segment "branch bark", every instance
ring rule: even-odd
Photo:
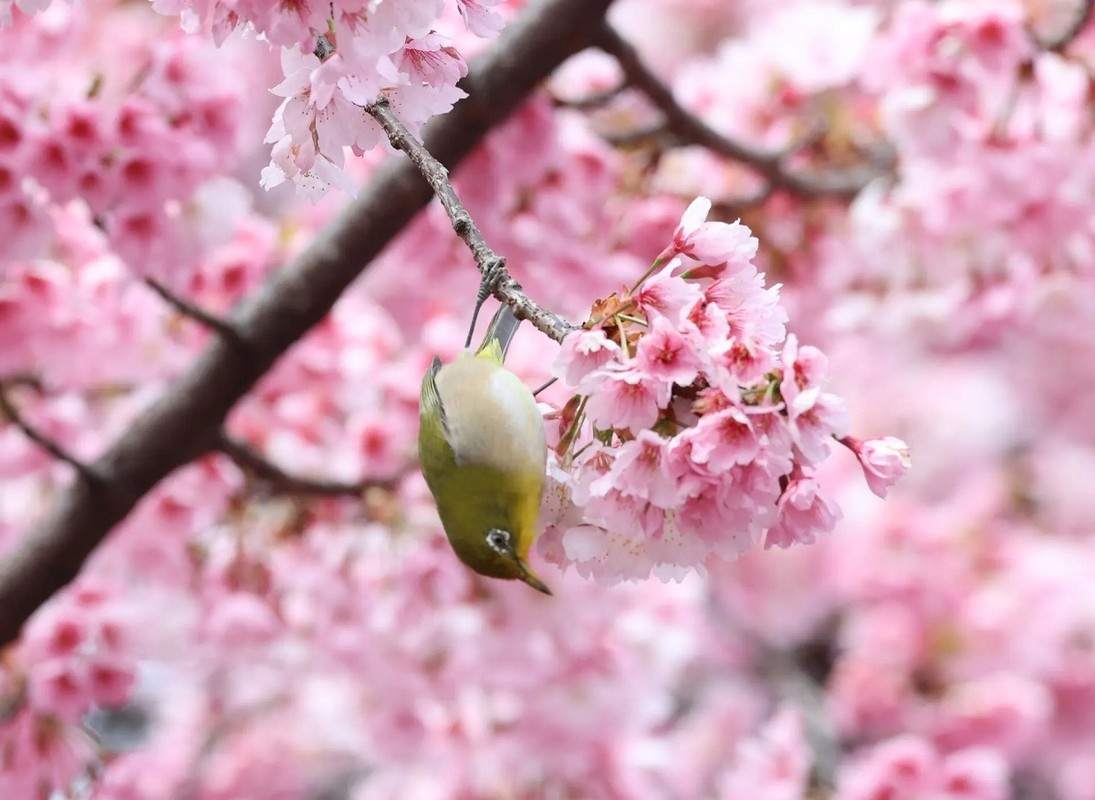
[[[1093,0],[1081,0],[1074,14],[1069,23],[1065,28],[1046,40],[1041,40],[1036,35],[1032,34],[1036,44],[1043,50],[1061,52],[1079,36],[1090,21],[1095,7]]]
[[[177,295],[164,284],[152,278],[146,278],[145,283],[171,307],[181,314],[206,327],[238,345],[246,345],[245,340],[231,323],[206,311],[199,306]]]
[[[230,459],[241,469],[268,483],[274,491],[297,495],[360,497],[367,490],[373,488],[393,489],[403,475],[387,480],[365,480],[349,482],[316,479],[293,475],[264,457],[249,445],[222,433],[218,438],[216,449]]]
[[[407,158],[389,158],[346,211],[333,221],[298,258],[275,274],[232,315],[230,322],[248,346],[220,337],[90,466],[98,481],[75,481],[60,497],[53,509],[0,563],[0,647],[15,640],[28,616],[77,575],[88,555],[149,491],[171,472],[215,447],[218,432],[228,412],[282,354],[328,312],[342,292],[433,197],[429,186]],[[590,45],[612,0],[538,0],[503,33],[489,52],[475,62],[463,86],[470,96],[447,115],[428,124],[423,140],[429,151],[450,169],[460,162],[491,128],[501,123],[557,64]]]
[[[55,459],[69,465],[74,469],[81,480],[90,483],[98,481],[98,477],[89,466],[75,457],[58,442],[37,429],[26,420],[7,394],[8,385],[16,385],[16,381],[0,380],[0,418],[4,418],[20,430],[23,435]],[[35,385],[30,382],[19,380],[24,385]]]
[[[597,33],[597,46],[616,59],[624,73],[627,83],[643,92],[664,117],[662,124],[627,134],[629,138],[637,135],[641,137],[656,136],[664,129],[681,141],[702,146],[724,157],[746,164],[764,178],[770,187],[787,191],[804,198],[829,197],[852,198],[868,183],[885,170],[885,164],[868,164],[845,169],[832,169],[824,171],[793,171],[784,164],[787,156],[798,150],[801,143],[778,151],[763,151],[725,136],[679,104],[670,88],[644,63],[637,50],[606,22]],[[818,134],[813,131],[807,142]]]
[[[505,269],[505,261],[488,245],[478,227],[463,205],[451,184],[448,171],[422,143],[418,142],[392,110],[385,99],[365,109],[384,127],[392,146],[404,152],[429,183],[450,218],[454,231],[469,247],[484,280],[492,273],[492,290],[496,298],[512,307],[517,318],[529,320],[531,324],[550,338],[559,342],[576,327],[532,301]],[[487,295],[484,290],[481,299]]]

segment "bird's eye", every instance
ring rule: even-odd
[[[501,554],[507,553],[510,548],[510,534],[506,531],[498,529],[491,529],[486,536],[487,543],[492,549]]]

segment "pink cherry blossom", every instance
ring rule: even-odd
[[[680,254],[706,265],[732,270],[748,264],[757,252],[758,243],[747,228],[739,223],[706,222],[711,206],[710,200],[701,197],[691,202],[674,234],[672,243],[662,255],[663,260]]]
[[[490,37],[496,34],[502,27],[504,22],[500,15],[492,8],[500,4],[499,0],[457,0],[457,7],[470,32],[477,36],[484,37]]]
[[[636,350],[635,360],[637,368],[643,372],[648,379],[663,381],[681,386],[687,386],[695,380],[703,364],[699,355],[685,338],[666,318],[659,316],[654,318],[647,334],[643,336]]]
[[[844,772],[836,796],[844,800],[856,800],[877,797],[882,793],[897,797],[913,797],[919,795],[930,795],[978,798],[978,800],[998,800],[1008,796],[1006,765],[998,753],[988,750],[965,750],[946,756],[937,753],[930,744],[915,737],[900,737],[882,743]]]
[[[567,336],[553,372],[572,379],[576,394],[556,416],[565,422],[567,434],[558,438],[559,470],[554,472],[546,523],[555,533],[544,540],[544,553],[608,582],[653,574],[676,576],[713,555],[734,560],[763,537],[768,547],[812,542],[832,530],[842,512],[809,471],[829,455],[829,440],[845,436],[850,422],[842,399],[821,389],[828,363],[818,348],[799,345],[794,334],[783,339],[785,318],[753,266],[747,262],[721,262],[717,276],[703,272],[674,274],[674,265],[646,274],[630,292],[597,302],[591,319],[600,327]],[[701,201],[690,206],[667,253],[683,252],[690,235],[702,227],[709,205]],[[667,314],[670,297],[690,301],[689,314]],[[656,292],[642,299],[647,280],[655,280]],[[729,233],[716,226],[704,229],[717,239]],[[621,311],[634,302],[645,319]],[[655,495],[640,488],[653,481]],[[675,498],[683,504],[676,510],[667,503]]]
[[[459,355],[479,277],[440,206],[432,202],[226,416],[225,432],[298,482],[285,484],[222,453],[206,452],[162,480],[95,548],[71,582],[36,611],[0,655],[0,797],[262,798],[769,798],[783,800],[1046,797],[1089,800],[1095,780],[1095,548],[1093,544],[1095,273],[1091,73],[1095,30],[1068,0],[908,0],[902,3],[645,0],[613,4],[609,21],[690,113],[758,157],[733,158],[698,144],[650,103],[610,53],[592,47],[564,64],[473,147],[452,178],[474,221],[533,302],[581,326],[560,345],[524,324],[506,363],[530,387],[560,378],[539,396],[550,445],[549,480],[531,563],[555,596],[475,574],[454,557],[413,456],[421,376],[433,358]],[[0,384],[19,418],[80,459],[94,462],[224,339],[150,291],[147,276],[216,316],[246,318],[343,209],[396,154],[361,106],[384,96],[415,132],[469,93],[507,86],[508,71],[463,81],[505,21],[555,31],[563,16],[515,22],[537,3],[453,0],[210,1],[8,0],[0,15]],[[91,488],[0,412],[0,558],[23,552],[70,492]],[[358,490],[309,494],[307,481]]]
[[[760,454],[761,443],[746,413],[734,405],[724,410],[702,416],[696,427],[681,436],[681,441],[687,441],[690,446],[690,457],[693,462],[702,465],[713,474],[718,474],[737,464],[749,464]]]
[[[639,431],[636,439],[621,446],[616,454],[609,471],[591,484],[591,490],[597,494],[610,487],[645,500],[664,509],[672,508],[677,498],[677,487],[669,473],[668,454],[668,442],[656,433],[648,430]]]
[[[634,368],[605,372],[595,395],[591,396],[587,409],[590,421],[596,426],[606,429],[619,427],[640,430],[651,427],[657,421],[659,410],[668,400],[669,388],[666,383],[648,378],[644,373]]]
[[[882,498],[886,497],[889,488],[908,472],[911,466],[910,451],[904,441],[895,437],[885,437],[863,441],[850,437],[845,437],[839,440],[853,451],[862,466],[866,480],[872,492]]]
[[[785,548],[796,542],[813,543],[818,536],[831,532],[835,524],[842,516],[840,509],[821,489],[816,478],[804,476],[792,479],[781,495],[778,504],[778,519],[775,525],[769,529],[765,542],[766,547],[778,546]]]
[[[666,266],[644,281],[634,297],[639,308],[649,316],[656,314],[664,316],[673,322],[677,321],[682,311],[693,306],[703,293],[696,284],[679,280],[672,274],[681,268],[680,259],[672,259]]]
[[[756,738],[744,741],[739,745],[735,768],[723,780],[720,790],[727,797],[755,797],[777,799],[803,797],[806,791],[811,758],[805,737],[802,720],[792,708],[784,708],[768,722]]]
[[[621,363],[621,350],[618,344],[607,338],[601,329],[593,329],[586,331],[581,331],[565,339],[553,364],[553,375],[574,386],[581,385],[587,376],[604,377],[605,372],[597,372],[613,362]]]

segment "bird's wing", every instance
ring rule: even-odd
[[[458,464],[468,464],[497,469],[506,472],[542,472],[546,457],[542,417],[531,393],[516,375],[489,359],[464,353],[441,370],[436,379],[437,390],[442,402],[451,411],[446,416],[445,436]]]
[[[437,385],[437,376],[442,367],[442,361],[436,356],[423,376],[421,396],[421,403],[423,415],[428,416],[435,413],[445,434],[446,439],[450,439],[448,420]]]

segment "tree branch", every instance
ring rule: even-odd
[[[319,480],[289,474],[280,467],[269,461],[247,444],[221,433],[214,448],[229,458],[240,468],[271,484],[277,491],[291,494],[329,496],[344,496],[357,497],[370,488],[393,488],[402,476],[398,476],[390,480],[363,480],[351,483]]]
[[[838,767],[842,757],[842,750],[837,733],[826,711],[824,686],[812,676],[802,663],[798,654],[792,652],[767,650],[765,662],[765,671],[777,697],[792,704],[799,712],[803,721],[804,733],[812,755],[814,780],[827,791],[831,791],[836,784]]]
[[[725,604],[719,593],[712,587],[707,590],[707,609],[710,617],[723,634],[756,655],[754,672],[763,685],[767,686],[776,704],[789,703],[799,712],[813,761],[812,774],[815,784],[825,790],[822,794],[827,797],[836,782],[837,769],[843,754],[841,742],[826,710],[825,701],[825,684],[832,667],[830,648],[835,635],[835,619],[820,627],[814,640],[805,642],[796,647],[775,647],[750,630],[742,626]]]
[[[627,89],[627,82],[621,82],[615,86],[605,90],[593,93],[581,98],[567,99],[556,96],[551,97],[553,104],[559,107],[581,110],[599,108],[609,103]]]
[[[765,202],[772,194],[774,190],[771,184],[765,183],[758,188],[753,194],[730,200],[715,199],[712,203],[712,210],[718,218],[725,219],[739,217],[744,212]]]
[[[1068,25],[1055,36],[1047,40],[1041,40],[1035,33],[1031,34],[1036,44],[1044,50],[1059,52],[1066,48],[1083,30],[1091,19],[1095,4],[1095,0],[1081,0],[1079,7]]]
[[[558,342],[576,328],[569,322],[538,305],[522,291],[519,283],[506,273],[503,259],[490,248],[471,216],[464,207],[451,184],[448,171],[407,129],[391,109],[385,99],[365,108],[383,127],[394,147],[403,151],[428,182],[448,214],[454,230],[470,249],[482,275],[496,277],[493,283],[493,294],[500,301],[509,304],[518,318],[528,320],[539,330]]]
[[[205,310],[193,303],[177,295],[165,285],[152,278],[146,278],[145,283],[170,306],[183,315],[192,319],[238,345],[245,347],[246,343],[240,332],[232,323]]]
[[[652,140],[662,140],[669,143],[673,138],[664,121],[658,121],[633,128],[629,130],[614,131],[603,134],[603,138],[610,144],[617,147],[626,147],[648,142]]]
[[[71,454],[61,445],[26,421],[7,393],[8,388],[16,382],[25,385],[32,385],[40,389],[40,384],[33,383],[34,379],[20,377],[14,380],[0,380],[0,414],[21,431],[24,436],[57,460],[70,465],[84,482],[89,483],[97,482],[99,478],[91,467]]]
[[[0,647],[16,639],[25,620],[54,593],[74,578],[89,554],[157,483],[178,467],[215,448],[219,430],[228,411],[293,343],[325,316],[342,292],[433,197],[429,187],[407,159],[392,159],[380,167],[355,201],[317,236],[313,243],[241,304],[232,321],[250,346],[244,350],[219,337],[90,467],[100,479],[96,482],[78,481],[65,490],[49,513],[0,563]],[[493,127],[504,121],[552,69],[568,57],[590,45],[611,0],[539,0],[531,4],[475,64],[461,86],[470,94],[449,113],[426,126],[425,145],[448,168],[458,164]]]
[[[825,196],[850,198],[854,196],[871,180],[880,174],[879,165],[869,164],[846,169],[817,172],[798,172],[789,170],[783,163],[788,155],[801,149],[802,143],[777,151],[763,151],[726,137],[680,105],[669,88],[643,62],[636,49],[606,23],[597,33],[597,46],[617,59],[629,84],[641,90],[664,115],[663,127],[681,141],[702,146],[727,158],[746,164],[756,171],[774,188],[782,189],[806,198]],[[647,138],[660,132],[655,128],[643,129],[641,138]],[[809,139],[816,139],[817,133],[812,131]]]

